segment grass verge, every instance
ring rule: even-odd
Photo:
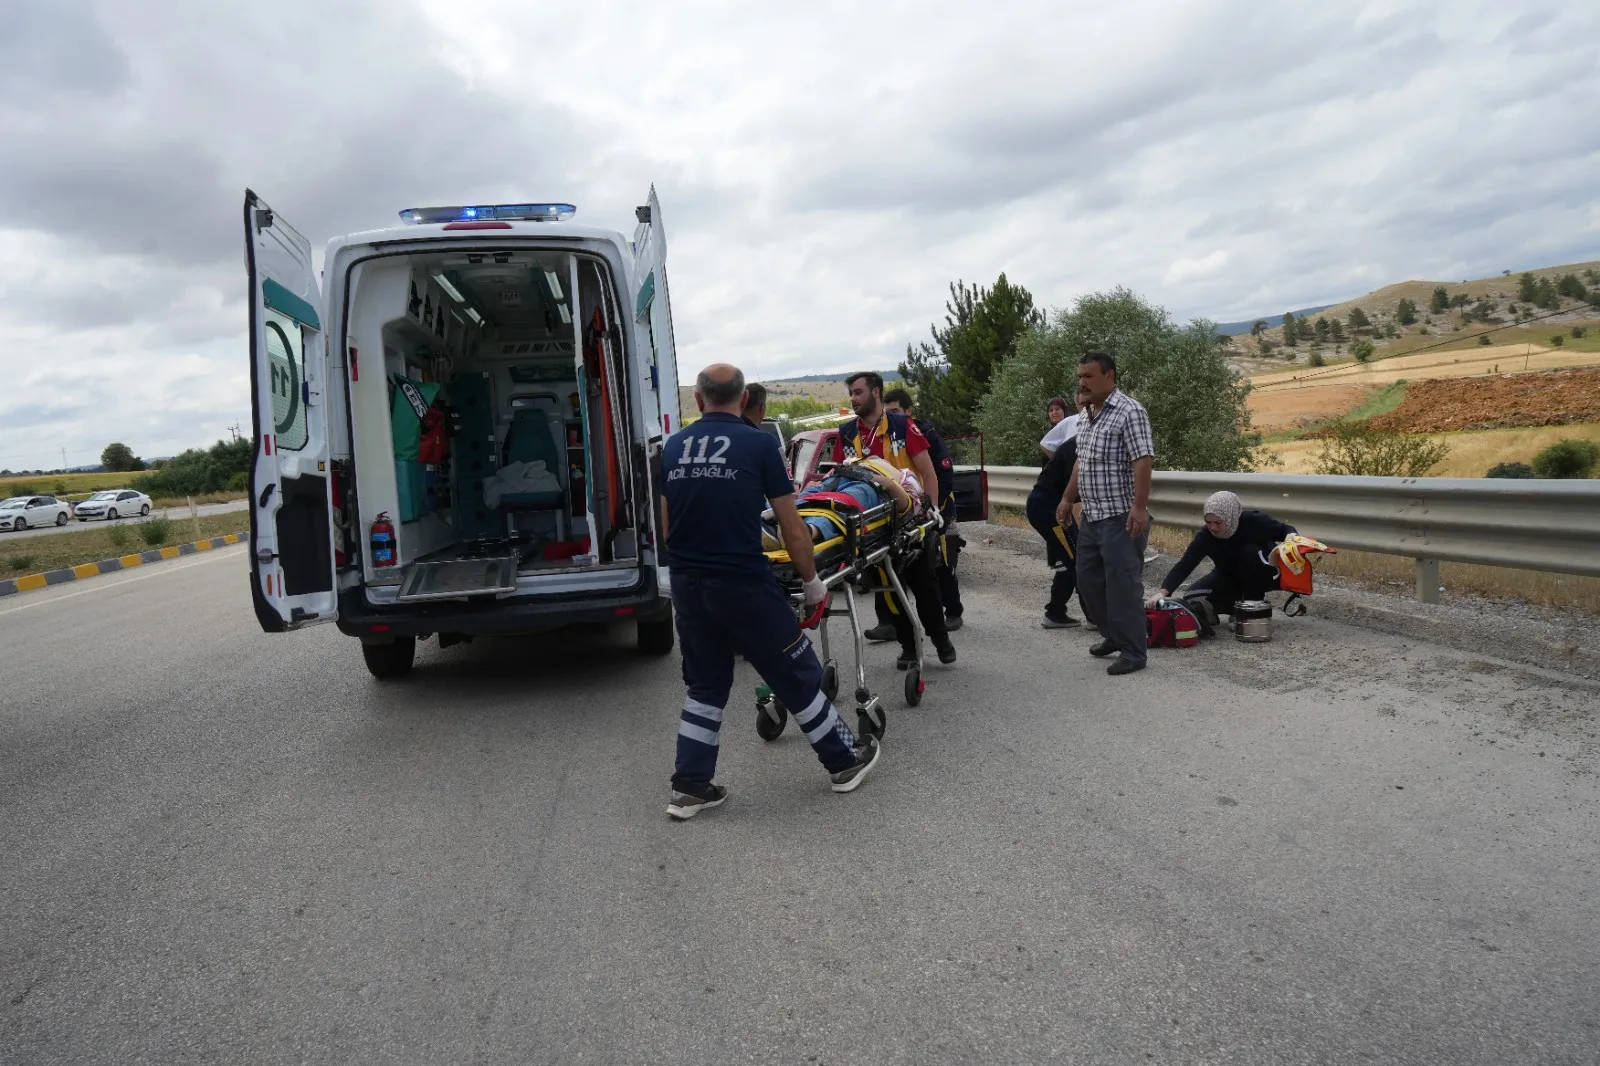
[[[70,567],[141,552],[156,547],[169,546],[196,540],[194,523],[186,519],[172,519],[166,536],[154,544],[147,544],[141,536],[137,525],[107,526],[75,532],[12,539],[8,534],[0,534],[0,579]],[[248,527],[249,516],[241,512],[200,517],[200,539],[238,532]],[[119,546],[113,541],[117,530],[124,531],[123,545]]]

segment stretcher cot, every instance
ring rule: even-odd
[[[935,551],[942,520],[936,511],[913,511],[898,515],[892,499],[869,505],[864,494],[848,491],[815,490],[803,493],[798,501],[801,518],[821,533],[813,548],[818,575],[829,591],[826,599],[802,618],[803,628],[815,627],[823,665],[823,692],[831,701],[838,698],[838,664],[831,654],[828,627],[829,618],[848,617],[854,645],[856,684],[855,695],[858,731],[881,737],[887,724],[882,702],[868,684],[864,657],[865,639],[851,587],[870,593],[892,591],[902,604],[910,602],[895,570],[919,552]],[[783,732],[789,711],[762,685],[757,691],[757,732],[764,740],[773,741]],[[915,612],[906,612],[912,628],[915,658],[903,679],[906,705],[917,706],[926,686],[922,678],[924,634]],[[779,582],[802,614],[802,582],[786,550],[779,548],[765,553]],[[843,607],[835,606],[836,593],[843,592]]]

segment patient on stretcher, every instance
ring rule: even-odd
[[[920,481],[913,471],[898,469],[877,456],[847,461],[822,480],[797,493],[796,503],[815,545],[840,537],[843,525],[836,515],[840,508],[864,512],[875,508],[892,499],[898,514],[922,510],[927,502]],[[780,550],[783,546],[777,534],[772,511],[763,514],[766,525],[763,532],[764,549],[771,551]]]

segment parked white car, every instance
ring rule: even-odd
[[[61,526],[67,524],[72,510],[69,504],[58,500],[53,496],[37,496],[15,497],[0,501],[0,531],[19,530],[27,528],[51,525]]]
[[[124,489],[98,492],[75,506],[74,511],[79,521],[86,521],[92,518],[113,520],[132,515],[146,516],[150,513],[153,505],[151,498],[140,492]]]

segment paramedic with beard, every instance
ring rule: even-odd
[[[804,580],[803,603],[810,609],[828,596],[816,573],[809,532],[798,512],[794,490],[775,439],[742,419],[747,390],[739,368],[717,363],[699,373],[694,398],[703,416],[668,439],[661,455],[663,475],[662,524],[687,695],[680,719],[668,814],[681,821],[726,801],[727,789],[714,782],[722,724],[734,677],[735,654],[742,655],[793,714],[829,774],[834,792],[854,791],[878,759],[879,743],[871,736],[858,740],[821,691],[823,668],[763,552],[761,514],[770,505],[796,570]]]

